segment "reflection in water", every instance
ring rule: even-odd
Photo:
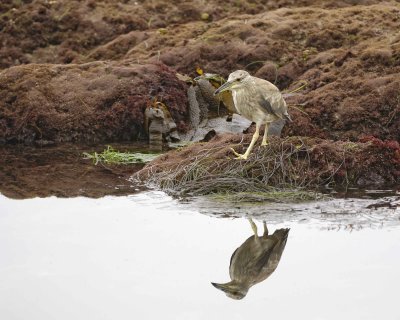
[[[374,229],[385,227],[395,227],[400,225],[400,190],[384,190],[382,194],[377,191],[365,190],[353,195],[347,195],[346,198],[329,198],[316,201],[310,201],[297,203],[285,202],[287,203],[276,202],[244,203],[226,202],[219,199],[216,201],[210,197],[197,197],[191,202],[191,206],[197,208],[202,213],[211,216],[235,218],[241,218],[249,216],[262,220],[267,220],[272,223],[279,224],[293,222],[297,223],[317,225],[321,228],[329,230],[338,230],[345,229],[349,230]]]
[[[268,229],[265,221],[263,222],[264,230],[263,236],[259,237],[257,231],[257,225],[250,219],[249,219],[254,235],[248,238],[240,247],[236,249],[231,258],[229,270],[231,281],[227,283],[223,284],[212,283],[213,286],[225,292],[227,296],[233,299],[241,299],[245,297],[250,287],[265,280],[274,272],[278,265],[287,241],[288,234],[290,229],[277,229],[272,235],[268,235]]]
[[[230,255],[221,259],[222,247],[232,249],[231,253],[253,233],[247,222],[240,219],[217,219],[198,214],[192,204],[182,204],[157,190],[124,197],[108,197],[93,199],[80,197],[64,199],[54,197],[23,200],[13,200],[0,195],[0,319],[38,319],[42,320],[99,319],[105,320],[160,319],[166,320],[187,319],[193,320],[250,319],[263,315],[281,320],[292,319],[325,319],[400,320],[398,301],[400,258],[400,212],[391,211],[397,224],[383,224],[383,228],[368,228],[349,234],[343,231],[328,232],[319,228],[332,225],[316,215],[306,223],[293,222],[292,213],[287,213],[284,225],[291,228],[289,242],[278,268],[270,278],[251,289],[249,298],[244,305],[228,298],[209,284],[209,280],[230,280],[228,275],[210,279],[210,274],[217,271],[208,261],[218,261],[227,272]],[[278,228],[272,227],[284,219],[273,215],[268,221],[265,214],[271,234]],[[258,216],[256,223],[262,236],[262,220]],[[221,229],[230,231],[221,238]]]

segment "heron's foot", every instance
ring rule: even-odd
[[[263,140],[261,144],[261,146],[268,146],[269,144],[269,143],[266,139],[265,141]]]
[[[240,154],[236,152],[233,148],[230,148],[232,152],[233,152],[236,157],[236,159],[248,160],[247,159],[248,156],[245,154]]]

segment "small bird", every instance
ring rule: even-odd
[[[238,159],[247,159],[255,144],[258,138],[261,125],[265,124],[264,134],[261,145],[265,147],[268,143],[267,139],[268,133],[268,125],[278,119],[292,121],[288,113],[286,103],[277,87],[266,80],[251,76],[247,71],[241,70],[237,70],[230,74],[227,82],[218,88],[214,93],[216,95],[228,90],[232,92],[233,99],[235,107],[238,113],[249,120],[256,123],[256,130],[249,146],[244,154],[239,154],[233,148],[232,150]]]
[[[255,234],[250,237],[238,248],[234,252],[231,258],[229,270],[231,281],[223,284],[212,283],[213,286],[225,292],[228,297],[238,300],[244,298],[250,288],[256,284],[265,280],[274,272],[278,265],[286,245],[288,234],[290,229],[278,229],[272,235],[268,235],[268,229],[265,221],[263,222],[264,230],[263,236],[259,237],[257,233],[257,225],[250,219],[248,219]]]

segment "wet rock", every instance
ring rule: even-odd
[[[375,172],[369,172],[365,174],[357,180],[357,185],[361,187],[365,187],[372,186],[376,188],[382,187],[384,186],[386,182],[384,178],[382,176]]]
[[[199,126],[201,119],[201,113],[200,108],[199,101],[196,95],[196,91],[197,91],[195,86],[190,86],[188,89],[187,93],[189,102],[189,117],[190,123],[192,128],[196,128]]]
[[[145,116],[144,123],[145,129],[149,139],[150,146],[154,149],[162,150],[163,141],[171,142],[172,141],[179,141],[180,139],[179,135],[177,131],[177,126],[170,113],[167,106],[165,104],[154,99],[151,104],[147,106],[145,111],[144,118]]]
[[[145,113],[145,128],[149,138],[149,145],[152,149],[155,148],[162,151],[163,138],[164,124],[164,114],[162,110],[151,107],[150,108],[146,108]]]
[[[230,133],[241,134],[245,130],[251,125],[251,121],[248,120],[238,115],[234,115],[231,121],[226,121],[226,117],[218,117],[206,119],[198,126],[189,130],[185,135],[181,135],[182,141],[195,141],[193,142],[203,141],[211,132],[222,133]]]

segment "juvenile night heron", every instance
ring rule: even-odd
[[[238,113],[244,117],[256,123],[256,129],[249,146],[243,155],[238,153],[232,149],[235,155],[240,159],[247,159],[255,144],[259,136],[259,132],[261,125],[265,124],[265,129],[261,146],[267,145],[268,127],[271,122],[279,119],[292,121],[287,111],[287,105],[278,88],[270,82],[266,80],[251,76],[248,72],[241,70],[237,70],[229,75],[228,81],[216,90],[214,94],[220,94],[227,90],[232,91],[233,100]]]
[[[290,229],[278,229],[272,235],[268,235],[268,230],[265,222],[263,222],[264,230],[263,236],[259,237],[257,233],[257,227],[253,221],[249,219],[254,235],[248,238],[240,247],[236,249],[231,258],[229,270],[231,281],[227,283],[223,284],[212,283],[213,286],[225,292],[228,297],[238,300],[244,298],[250,288],[256,284],[265,280],[274,272],[278,265],[286,244],[288,235]]]

